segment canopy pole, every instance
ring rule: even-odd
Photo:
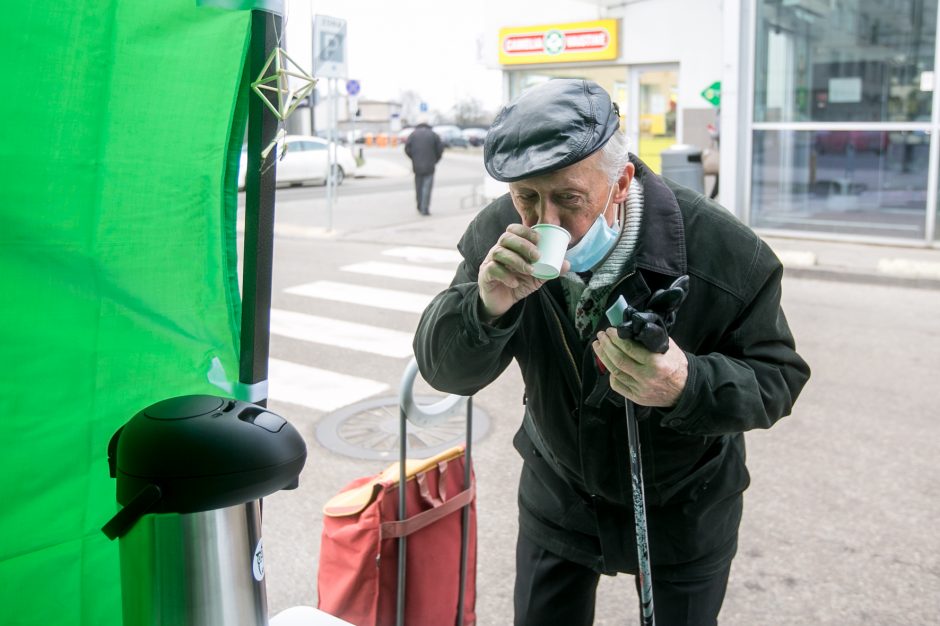
[[[261,152],[274,140],[279,122],[261,99],[252,93],[249,97],[246,180],[245,185],[245,220],[243,266],[243,286],[239,382],[251,385],[267,380],[268,368],[275,204],[276,162],[278,150],[272,149],[262,161]],[[261,74],[268,56],[277,45],[277,35],[281,29],[281,16],[260,10],[252,10],[249,54],[249,75],[253,81]],[[255,402],[266,407],[267,397]]]

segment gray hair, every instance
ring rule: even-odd
[[[601,156],[598,164],[607,175],[608,179],[608,184],[613,184],[620,178],[629,159],[627,140],[625,135],[621,130],[617,130],[600,150]]]

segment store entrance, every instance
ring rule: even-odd
[[[629,75],[627,66],[618,65],[609,65],[607,66],[561,67],[556,66],[525,70],[516,70],[508,72],[509,80],[509,101],[513,100],[530,87],[547,81],[553,78],[576,78],[592,80],[596,82],[609,93],[613,101],[618,105],[621,116],[621,125],[629,132],[629,126],[627,122],[627,111],[629,103],[627,79]],[[635,152],[636,143],[635,138],[630,141],[630,151]]]
[[[661,164],[660,153],[675,143],[678,135],[677,120],[678,82],[679,64],[657,64],[633,66],[550,67],[527,70],[517,70],[509,73],[509,100],[513,99],[531,86],[558,77],[583,78],[596,81],[611,94],[612,99],[619,105],[621,117],[628,139],[629,150],[634,153],[652,169],[659,174]]]
[[[631,85],[630,94],[630,105],[627,110],[627,126],[631,149],[643,161],[658,174],[661,170],[661,152],[676,142],[677,132],[678,64],[648,66],[632,66],[630,72]]]

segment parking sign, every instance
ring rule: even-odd
[[[346,20],[317,14],[314,18],[313,47],[313,73],[315,78],[338,78],[345,79],[347,75],[346,54]]]

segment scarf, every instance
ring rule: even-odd
[[[620,205],[618,218],[623,225],[619,236],[611,251],[594,271],[581,273],[569,272],[561,277],[561,284],[566,300],[569,315],[574,321],[580,337],[585,340],[589,337],[603,313],[603,307],[614,285],[623,272],[634,253],[642,221],[643,207],[643,186],[634,176],[631,184],[626,202]]]

